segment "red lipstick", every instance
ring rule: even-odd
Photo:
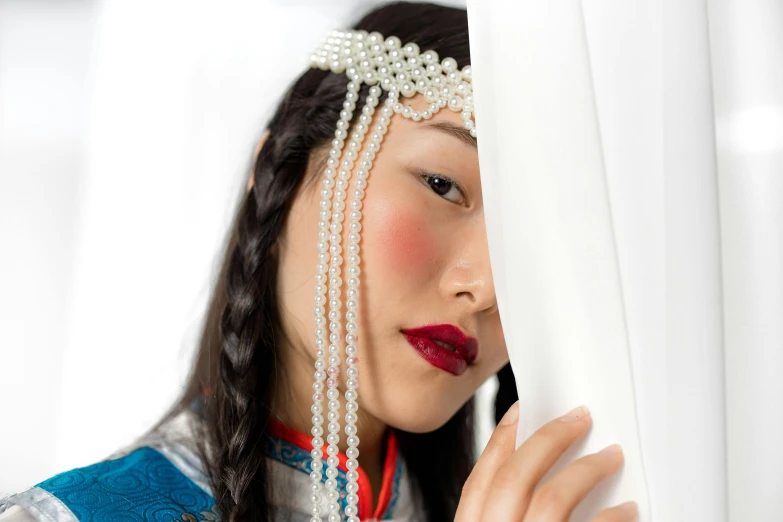
[[[464,334],[460,329],[452,325],[443,324],[441,325],[430,325],[412,329],[405,329],[401,330],[412,347],[427,361],[431,364],[454,375],[458,376],[464,373],[469,365],[475,361],[478,353],[478,344],[477,340]]]

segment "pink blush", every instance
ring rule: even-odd
[[[378,228],[378,236],[379,254],[386,265],[390,270],[409,276],[425,268],[433,259],[433,247],[434,243],[420,216],[415,213],[398,209],[394,212],[390,212],[381,218],[382,226]]]

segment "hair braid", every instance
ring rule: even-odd
[[[229,260],[225,283],[225,304],[220,323],[222,349],[220,353],[219,374],[215,398],[218,419],[216,435],[215,476],[221,479],[215,486],[215,497],[221,512],[231,520],[241,519],[248,513],[264,513],[268,511],[266,491],[256,491],[267,487],[264,453],[255,446],[263,442],[264,431],[270,417],[270,405],[259,399],[271,396],[274,379],[259,380],[259,368],[264,367],[274,376],[276,361],[276,326],[280,323],[276,303],[277,263],[273,248],[284,224],[287,204],[296,185],[297,176],[275,176],[292,162],[290,155],[296,146],[280,146],[278,137],[270,137],[270,143],[265,144],[256,164],[253,190],[247,194],[236,222],[236,236]]]

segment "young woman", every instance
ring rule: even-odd
[[[283,97],[258,148],[252,175],[229,236],[228,246],[207,315],[194,371],[185,395],[159,425],[134,445],[98,464],[61,474],[0,502],[3,522],[38,520],[212,520],[305,521],[309,520],[482,521],[563,521],[596,484],[619,469],[623,459],[618,447],[580,459],[542,483],[546,471],[588,430],[590,414],[581,408],[547,424],[515,451],[517,407],[510,398],[515,394],[490,270],[471,99],[467,18],[464,11],[428,4],[401,3],[381,7],[366,15],[350,33],[333,34],[311,69],[302,74]],[[498,373],[501,383],[496,415],[500,422],[482,456],[473,464],[472,398],[479,385]],[[634,504],[604,510],[593,522],[634,521]],[[342,312],[346,317],[345,358],[337,350]],[[351,59],[337,58],[343,44],[351,48]],[[345,419],[345,436],[339,436],[340,420]]]

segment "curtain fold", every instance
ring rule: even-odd
[[[555,0],[543,4],[526,1],[468,1],[482,182],[492,266],[504,329],[521,400],[518,444],[549,420],[584,402],[593,412],[593,426],[584,443],[567,454],[558,466],[617,441],[627,457],[624,471],[591,494],[572,520],[586,520],[600,509],[632,498],[640,503],[640,521],[717,520],[776,520],[780,513],[782,449],[774,439],[783,427],[781,381],[776,377],[783,368],[783,255],[783,118],[783,41],[783,7],[773,2],[750,5],[731,0],[707,2],[647,1],[642,2]]]

